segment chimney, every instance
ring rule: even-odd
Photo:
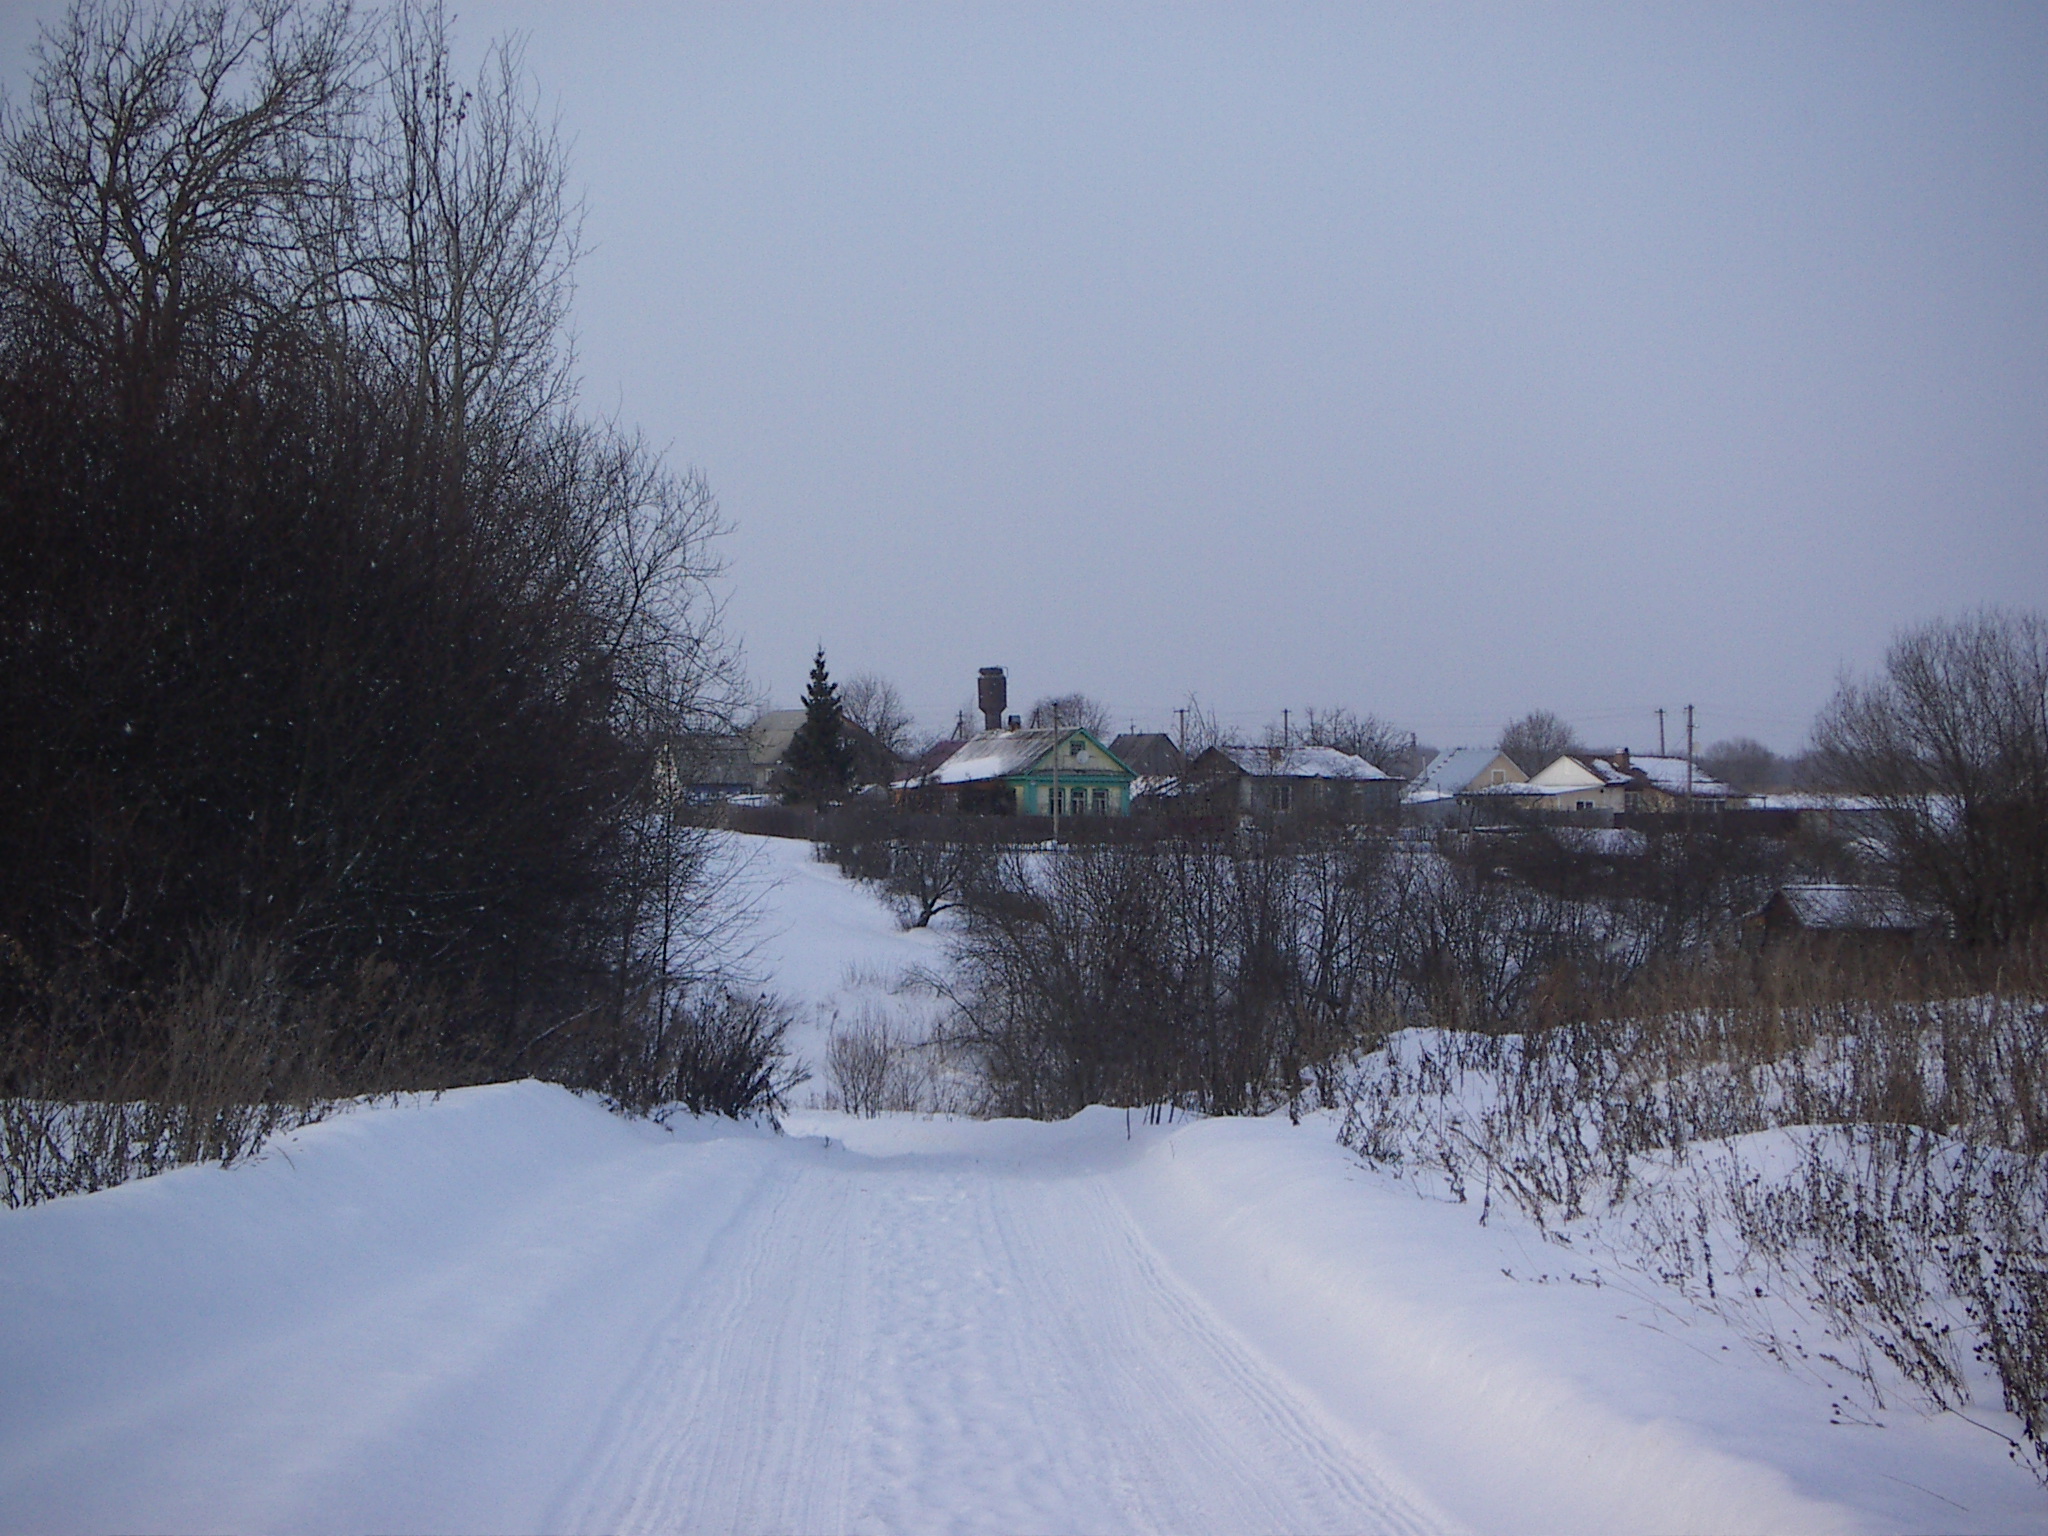
[[[1004,668],[998,667],[981,667],[978,678],[978,705],[984,717],[985,728],[990,731],[1001,730],[1003,713],[1007,703],[1007,684]]]
[[[1007,722],[1007,729],[1011,731],[1016,731],[1021,729],[1022,725],[1021,717],[1017,715],[1009,715]]]

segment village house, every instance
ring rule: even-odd
[[[1367,819],[1396,810],[1404,783],[1361,758],[1328,746],[1216,746],[1200,754],[1187,768],[1179,801],[1184,808],[1199,814],[1318,818],[1343,821]]]
[[[1941,934],[1944,923],[1940,913],[1885,887],[1834,883],[1789,884],[1774,892],[1759,910],[1744,920],[1744,942],[1754,948],[1769,948],[1790,943],[1828,942],[1884,949],[1909,948]]]
[[[1171,798],[1179,788],[1189,762],[1178,745],[1168,734],[1131,732],[1117,736],[1109,745],[1112,755],[1132,769],[1135,776],[1130,793],[1134,808],[1141,808],[1140,803],[1161,803]]]
[[[1006,729],[985,731],[962,742],[929,774],[898,785],[897,800],[911,809],[968,813],[1057,816],[1127,816],[1134,773],[1084,728]]]
[[[1634,813],[1717,812],[1742,803],[1744,798],[1682,757],[1632,755],[1626,748],[1601,754],[1568,753],[1560,756],[1523,782],[1508,780],[1467,789],[1459,795],[1469,803],[1541,813]]]
[[[1447,822],[1461,815],[1460,797],[1480,789],[1527,782],[1527,775],[1510,757],[1494,748],[1459,747],[1440,751],[1406,787],[1402,796],[1402,809],[1417,820],[1433,823]]]

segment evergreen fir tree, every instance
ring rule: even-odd
[[[823,805],[842,798],[852,783],[855,765],[853,747],[847,737],[836,685],[830,679],[822,646],[817,652],[804,698],[805,718],[793,737],[783,759],[783,797],[787,802]]]

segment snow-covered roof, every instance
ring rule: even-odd
[[[1604,785],[1614,787],[1628,786],[1632,781],[1632,776],[1621,768],[1609,757],[1571,754],[1572,760],[1592,774]]]
[[[995,780],[1026,771],[1069,732],[1055,729],[1027,729],[1012,731],[982,732],[963,743],[931,774],[933,783],[954,784]]]
[[[1627,766],[1639,772],[1658,788],[1670,794],[1684,796],[1688,791],[1688,761],[1682,757],[1629,754]],[[1690,769],[1690,793],[1697,798],[1725,798],[1733,796],[1734,792],[1728,785],[1712,777],[1694,763]]]
[[[1567,753],[1544,767],[1531,781],[1539,785],[1590,787],[1588,780],[1606,788],[1639,789],[1646,786],[1683,799],[1688,792],[1688,762],[1682,757],[1618,753]],[[1735,791],[1692,764],[1689,792],[1697,799],[1731,798]]]
[[[1480,747],[1458,747],[1439,752],[1410,785],[1404,797],[1411,802],[1430,801],[1451,797],[1475,784],[1498,759],[1504,759],[1497,749]],[[1525,777],[1510,761],[1510,781],[1518,782]]]
[[[1895,891],[1883,887],[1840,884],[1801,884],[1784,886],[1778,894],[1802,928],[1821,930],[1878,930],[1909,931],[1928,925],[1932,915]]]
[[[1331,747],[1308,746],[1288,748],[1221,746],[1216,749],[1249,776],[1318,779],[1383,780],[1391,777],[1362,758]]]
[[[1780,792],[1751,796],[1751,803],[1759,808],[1777,810],[1855,812],[1872,811],[1880,808],[1881,802],[1873,797],[1825,792]]]
[[[1552,790],[1561,788],[1582,789],[1625,784],[1630,781],[1602,759],[1584,754],[1569,753],[1558,756],[1530,777],[1529,783],[1539,789]]]
[[[929,783],[954,784],[985,782],[1027,772],[1056,745],[1075,737],[1088,745],[1072,768],[1077,773],[1105,774],[1118,771],[1114,756],[1079,729],[1068,727],[983,732],[967,740],[930,775]]]

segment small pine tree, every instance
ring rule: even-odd
[[[822,805],[843,798],[853,781],[855,763],[852,743],[848,740],[836,685],[830,679],[822,646],[817,652],[804,698],[805,718],[793,737],[783,757],[783,797],[786,802]]]

